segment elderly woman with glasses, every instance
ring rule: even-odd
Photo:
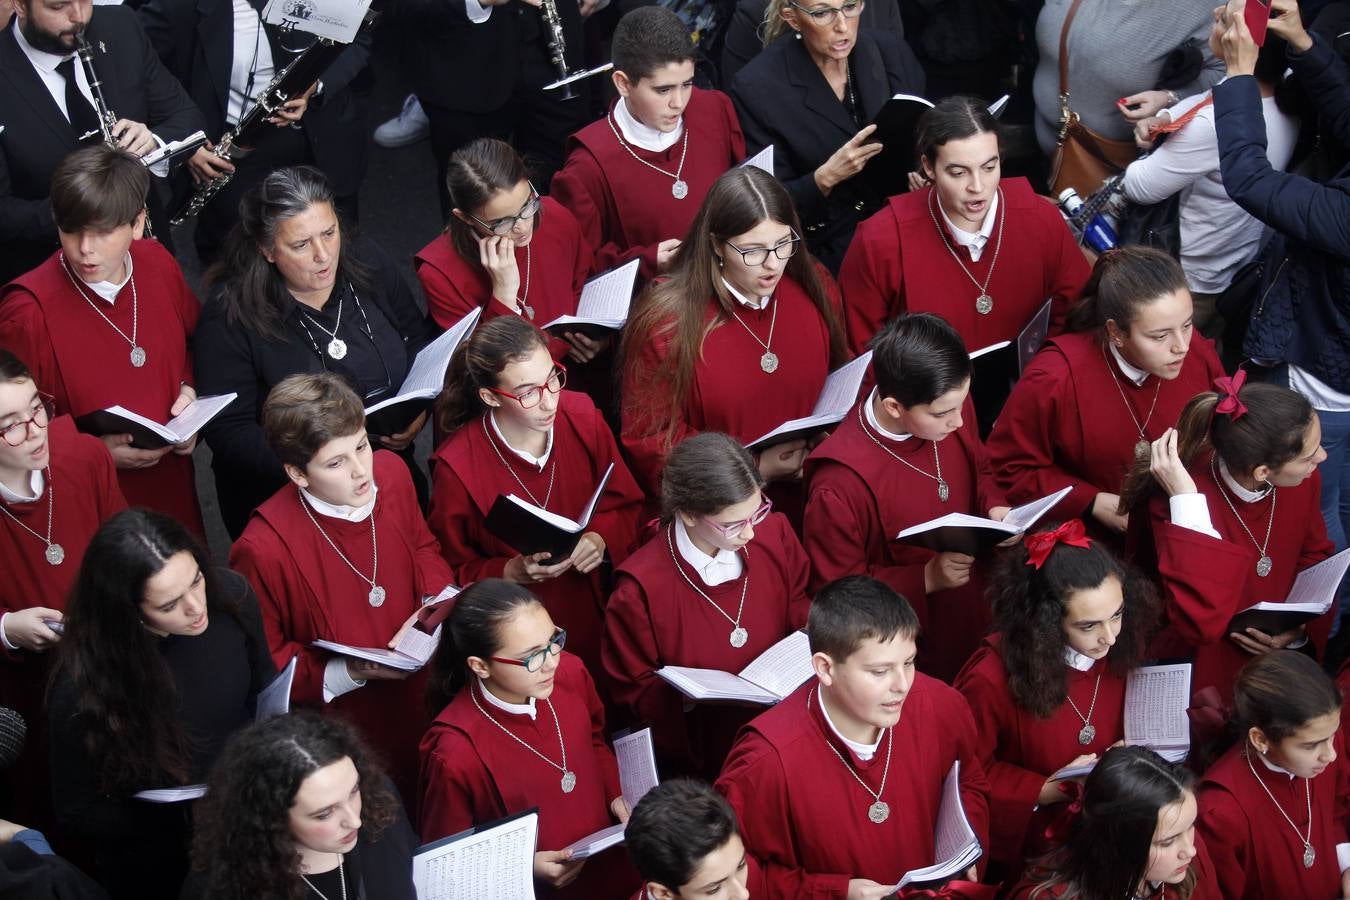
[[[859,29],[864,0],[801,0],[772,0],[766,9],[763,29],[766,50],[739,70],[729,89],[751,153],[774,146],[774,173],[785,183],[806,226],[807,245],[832,271],[837,272],[856,224],[883,204],[885,197],[871,197],[855,177],[881,148],[873,139],[871,123],[887,100],[897,93],[923,95],[926,82],[918,61],[905,42],[888,31]]]

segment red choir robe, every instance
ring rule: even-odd
[[[555,687],[547,701],[536,701],[536,717],[508,713],[483,700],[481,684],[473,677],[435,719],[421,741],[420,834],[423,841],[430,842],[537,806],[539,814],[538,850],[560,850],[575,841],[615,823],[609,804],[622,794],[615,756],[606,741],[604,711],[591,677],[580,660],[564,650],[555,677]],[[556,892],[537,885],[544,896],[580,900],[626,899],[641,881],[621,848],[614,848],[586,861],[576,881]],[[520,740],[557,764],[561,762],[558,731],[566,752],[567,767],[577,778],[573,792],[562,793],[560,771],[520,744]],[[549,703],[557,717],[557,728],[548,709]]]
[[[291,696],[294,706],[318,707],[351,720],[380,752],[406,802],[416,802],[417,743],[429,720],[424,705],[425,672],[417,673],[405,680],[374,680],[325,704],[323,700],[323,670],[333,654],[310,646],[320,639],[356,646],[383,648],[428,595],[436,595],[455,580],[422,516],[406,464],[391,451],[376,451],[373,469],[378,490],[373,513],[379,552],[377,583],[386,590],[387,600],[376,608],[366,599],[371,586],[340,559],[328,539],[364,574],[373,571],[371,521],[351,522],[313,512],[323,534],[306,514],[298,487],[289,483],[256,509],[230,553],[230,565],[248,579],[258,596],[269,645],[278,669],[299,655]]]
[[[163,423],[183,384],[193,384],[192,362],[188,347],[201,308],[174,259],[157,240],[136,240],[130,245],[137,304],[137,342],[146,352],[146,364],[137,370],[130,362],[131,345],[102,319],[72,283],[61,262],[59,251],[33,270],[0,289],[0,344],[18,355],[30,368],[39,389],[53,396],[56,414],[77,417],[115,405]],[[191,457],[169,453],[151,468],[117,471],[122,491],[130,505],[151,507],[170,515],[199,535],[204,534]],[[111,306],[85,288],[100,310],[129,338],[133,329],[132,283],[128,283]]]
[[[554,422],[552,451],[543,470],[533,468],[496,437],[485,417],[470,422],[444,441],[432,456],[432,494],[427,521],[460,585],[503,575],[507,563],[519,553],[487,529],[486,517],[498,495],[512,494],[530,500],[521,484],[542,501],[554,482],[547,509],[572,519],[580,515],[610,462],[615,468],[587,529],[603,537],[611,564],[618,565],[634,550],[642,494],[619,455],[614,436],[600,413],[586,395],[563,390]],[[568,630],[568,646],[595,672],[600,672],[600,646],[607,587],[603,565],[587,574],[571,571],[528,587],[541,600],[556,624]]]
[[[874,434],[863,413],[866,397],[853,407],[834,433],[811,453],[805,465],[808,496],[802,537],[813,571],[812,589],[846,575],[865,574],[887,583],[909,601],[921,620],[920,669],[949,682],[979,644],[992,618],[984,588],[983,563],[978,563],[967,585],[928,596],[925,589],[924,568],[934,552],[894,541],[900,530],[956,511],[986,517],[990,509],[1006,503],[994,481],[968,400],[963,427],[937,445],[950,495],[946,503],[939,501],[935,480],[905,466],[877,446],[876,440],[926,473],[935,473],[932,442],[912,438],[899,443]]]
[[[1047,300],[1053,300],[1050,335],[1060,333],[1068,308],[1075,303],[1091,269],[1056,207],[1035,193],[1025,178],[1004,178],[998,214],[1002,221],[1002,245],[994,262],[1000,227],[996,224],[977,263],[971,260],[969,249],[957,245],[933,223],[936,206],[931,187],[890,198],[886,206],[859,225],[840,269],[840,284],[845,298],[850,345],[860,353],[885,322],[902,312],[934,312],[951,323],[971,350],[1014,339]],[[970,274],[982,285],[994,270],[987,291],[995,303],[990,314],[979,314],[974,305],[981,292],[947,248],[953,248]],[[939,210],[936,220],[946,229]]]
[[[1198,790],[1198,832],[1203,835],[1218,874],[1224,900],[1318,900],[1341,897],[1341,878],[1335,845],[1347,841],[1345,814],[1350,795],[1350,765],[1345,756],[1345,745],[1338,734],[1334,745],[1339,758],[1310,782],[1268,769],[1259,758],[1252,758],[1250,768],[1244,753],[1246,739],[1234,746],[1207,770]],[[1284,816],[1292,820],[1302,836],[1308,834],[1308,799],[1304,785],[1311,788],[1313,867],[1303,867],[1304,844]],[[1269,790],[1286,815],[1282,816],[1261,784]]]
[[[983,847],[988,845],[988,783],[975,751],[974,723],[964,700],[953,688],[917,673],[897,725],[882,740],[873,758],[864,763],[833,733],[822,712],[814,678],[782,702],[743,728],[716,784],[737,812],[746,846],[765,871],[769,897],[820,900],[844,900],[851,877],[894,885],[906,871],[935,863],[934,829],[944,780],[956,760],[961,762],[961,794],[965,812]],[[867,815],[874,798],[855,779],[854,773],[874,790],[880,786],[889,740],[895,742],[881,799],[890,806],[889,819],[877,825]]]
[[[1066,808],[1061,803],[1037,810],[1039,791],[1048,777],[1078,756],[1089,753],[1101,754],[1124,736],[1123,725],[1125,678],[1110,671],[1106,660],[1099,660],[1087,672],[1065,665],[1068,695],[1082,713],[1094,710],[1089,720],[1096,730],[1095,739],[1085,746],[1077,740],[1084,721],[1066,700],[1044,719],[1016,703],[1008,684],[1008,673],[1000,651],[1001,635],[990,635],[962,669],[953,685],[966,699],[976,722],[976,750],[990,782],[991,858],[1019,871],[1025,858],[1038,856],[1050,848],[1043,838],[1044,831]]]
[[[1196,879],[1189,900],[1234,900],[1221,890],[1218,876],[1215,870],[1215,862],[1208,850],[1202,833],[1198,828],[1194,833],[1195,853],[1190,866],[1196,873]],[[1002,900],[1057,900],[1069,891],[1068,885],[1060,883],[1041,891],[1035,890],[1050,877],[1050,873],[1038,871],[1029,875],[1012,887]],[[1150,900],[1179,900],[1180,896],[1174,886],[1166,885],[1161,891],[1153,896]]]
[[[709,188],[718,177],[746,157],[745,141],[730,98],[720,92],[695,88],[682,116],[689,141],[679,140],[662,152],[651,152],[631,144],[621,144],[613,129],[613,105],[604,117],[579,130],[567,140],[568,158],[551,183],[550,193],[576,216],[587,244],[595,250],[594,271],[608,269],[634,258],[642,258],[640,276],[647,280],[656,274],[656,245],[667,239],[683,239]],[[685,155],[680,177],[687,184],[688,194],[680,200],[672,195],[673,178],[635,160],[625,145],[641,159],[674,175]]]
[[[1212,525],[1223,540],[1171,523],[1168,498],[1160,494],[1150,498],[1148,523],[1162,587],[1167,628],[1154,639],[1151,656],[1193,656],[1192,693],[1214,686],[1225,701],[1231,698],[1233,682],[1240,668],[1253,657],[1228,639],[1230,620],[1239,612],[1258,602],[1284,602],[1299,571],[1328,557],[1334,550],[1319,509],[1320,472],[1295,487],[1276,489],[1275,517],[1267,550],[1274,566],[1267,577],[1259,577],[1255,570],[1260,553],[1220,493],[1211,468],[1212,453],[1201,456],[1189,469],[1198,489],[1206,498]],[[1225,484],[1225,490],[1242,520],[1258,541],[1264,539],[1271,507],[1269,498],[1249,504],[1233,496]],[[1327,613],[1307,625],[1307,634],[1321,654],[1336,613],[1335,603]]]
[[[1022,374],[986,443],[996,477],[1013,504],[1026,504],[1070,485],[1074,490],[1048,514],[1053,519],[1075,518],[1087,512],[1098,493],[1119,493],[1125,476],[1134,460],[1134,447],[1141,437],[1121,395],[1122,390],[1139,424],[1148,419],[1144,435],[1151,442],[1176,423],[1185,404],[1198,393],[1209,390],[1214,379],[1224,374],[1211,341],[1195,333],[1177,379],[1159,382],[1152,374],[1138,387],[1125,377],[1095,331],[1053,337]],[[1156,390],[1157,403],[1149,418]]]
[[[735,674],[792,631],[805,627],[810,601],[807,591],[809,563],[786,518],[775,512],[758,526],[742,557],[745,568],[741,578],[710,587],[680,555],[669,524],[620,566],[606,612],[602,657],[612,700],[633,722],[650,724],[665,770],[715,777],[740,727],[761,711],[757,708],[722,704],[694,704],[686,713],[686,698],[654,673],[665,665],[718,669]],[[745,590],[741,625],[749,633],[746,645],[735,649],[729,640],[732,623],[690,587],[687,577],[721,609],[734,618]]]

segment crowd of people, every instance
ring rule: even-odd
[[[375,39],[368,21],[347,45],[301,45],[253,0],[164,0],[93,6],[89,0],[8,0],[0,45],[0,663],[0,897],[412,900],[416,848],[532,810],[539,822],[530,875],[538,896],[592,900],[941,897],[970,900],[1321,900],[1350,897],[1350,778],[1342,590],[1315,567],[1350,543],[1350,204],[1350,75],[1336,5],[1271,0],[1268,18],[1213,1],[961,0],[916,15],[908,0],[750,0],[705,11],[563,0],[390,0],[377,24],[413,90],[401,117],[426,124],[444,230],[406,261],[357,230],[366,130],[357,98]],[[676,666],[734,674],[803,631],[802,681],[775,702],[695,700],[658,672]],[[1039,68],[1025,86],[1045,164],[1027,177],[1002,177],[1011,137],[971,75],[1017,69],[1039,47]],[[1070,140],[1099,140],[1098,214],[1157,238],[1097,246],[1111,223],[1065,215],[1054,199]],[[893,94],[927,94],[903,194],[877,196],[877,116]],[[588,279],[631,262],[639,274],[622,327],[542,326],[576,312]],[[394,403],[421,350],[473,315],[434,399]],[[649,727],[660,783],[629,808],[613,744],[617,731]],[[512,501],[576,523],[569,549],[526,552],[500,513]],[[1186,660],[1190,690],[1165,708],[1130,701],[1134,674],[1155,660]],[[957,803],[979,849],[939,879],[903,880],[948,853]],[[204,276],[197,290],[174,256],[170,215],[190,207]],[[332,57],[307,89],[262,102],[269,85],[319,47]],[[151,441],[139,419],[161,424],[233,395],[204,426]],[[1178,753],[1147,736],[1185,711],[1190,742]],[[573,842],[618,823],[623,846],[579,856]],[[844,384],[829,424],[784,430]],[[198,496],[198,436],[209,447],[216,505]],[[609,75],[548,86],[600,54],[614,63]],[[146,159],[199,129],[209,140],[168,161]],[[205,542],[217,509],[231,544],[214,557]],[[857,386],[831,374],[854,362],[866,370]],[[957,513],[965,532],[924,528]]]

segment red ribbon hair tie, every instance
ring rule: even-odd
[[[1078,519],[1070,519],[1051,531],[1034,533],[1025,536],[1024,541],[1028,557],[1027,563],[1036,569],[1040,569],[1056,545],[1062,543],[1081,548],[1089,548],[1091,544],[1082,521]]]
[[[1247,375],[1245,369],[1238,369],[1232,377],[1223,376],[1215,379],[1214,385],[1220,396],[1215,409],[1215,414],[1229,414],[1232,421],[1236,421],[1248,412],[1248,408],[1241,401],[1238,396],[1239,392],[1245,383]]]

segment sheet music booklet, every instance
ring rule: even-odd
[[[1027,504],[1011,509],[1002,522],[962,513],[953,513],[903,529],[894,540],[940,552],[959,552],[976,555],[1015,535],[1023,533],[1030,529],[1051,509],[1072,491],[1072,485]]]
[[[131,433],[133,439],[131,445],[136,448],[153,450],[187,442],[238,397],[237,392],[215,396],[201,397],[189,404],[183,412],[163,424],[117,405],[85,414],[75,420],[80,431],[99,436],[111,434]]]
[[[420,621],[405,630],[395,649],[384,647],[359,647],[321,639],[313,641],[312,646],[342,655],[382,664],[402,671],[415,672],[421,669],[430,659],[439,643],[442,626],[438,625],[431,633],[425,632]],[[460,588],[450,585],[424,607],[459,594]]]
[[[1227,630],[1241,632],[1250,626],[1272,635],[1291,630],[1326,614],[1336,600],[1340,584],[1350,563],[1350,549],[1346,549],[1299,572],[1285,602],[1260,602],[1241,611],[1233,619]]]
[[[391,435],[403,432],[442,391],[448,366],[456,349],[472,332],[482,312],[482,308],[475,308],[420,351],[416,356],[396,395],[366,408],[367,430],[374,435]]]
[[[787,421],[765,434],[744,445],[750,450],[759,451],[775,445],[814,434],[841,421],[856,402],[872,356],[872,351],[868,350],[853,360],[843,365],[828,375],[813,410],[808,416]]]
[[[614,748],[618,765],[623,796],[631,812],[642,797],[659,783],[655,762],[651,728],[645,728],[616,738]],[[618,823],[577,840],[564,849],[572,850],[572,859],[585,859],[623,842],[625,825]]]
[[[769,705],[779,703],[814,675],[809,644],[805,631],[794,631],[765,651],[737,674],[713,669],[673,666],[664,666],[655,673],[684,695],[699,701],[741,701]]]
[[[614,469],[614,463],[610,463],[589,500],[575,521],[540,507],[514,494],[498,495],[487,515],[485,523],[489,531],[526,556],[548,550],[552,556],[544,563],[549,566],[570,556],[591,520]]]
[[[418,900],[521,900],[535,897],[533,878],[533,857],[536,850],[538,831],[538,810],[530,810],[453,835],[419,847],[412,857],[413,882]]]
[[[546,331],[557,334],[570,331],[581,332],[592,338],[604,337],[606,333],[619,330],[626,324],[641,260],[635,259],[614,269],[592,277],[583,287],[575,315],[563,315],[542,326]]]
[[[964,872],[980,858],[983,849],[966,816],[960,793],[960,760],[954,762],[944,781],[942,796],[934,831],[934,839],[936,860],[933,865],[908,871],[894,887],[897,893],[912,884],[939,881],[949,879]]]
[[[1189,662],[1141,666],[1130,672],[1127,678],[1124,711],[1124,731],[1126,745],[1148,747],[1170,762],[1179,763],[1185,760],[1190,750],[1190,724],[1187,710],[1190,704],[1191,666]],[[1052,779],[1057,780],[1079,777],[1091,773],[1096,761],[1084,765],[1064,767],[1053,774]]]

